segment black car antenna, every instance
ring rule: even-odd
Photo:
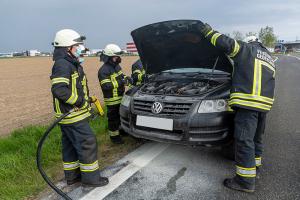
[[[209,86],[209,81],[210,83],[211,78],[213,75],[217,64],[219,59],[219,55],[216,59],[213,67],[209,78],[208,77],[207,85],[205,86]]]

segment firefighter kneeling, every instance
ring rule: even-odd
[[[108,127],[108,131],[112,142],[116,144],[122,144],[124,143],[120,135],[119,126],[120,128],[120,116],[119,111],[120,105],[123,95],[125,91],[125,86],[130,85],[131,79],[123,74],[122,70],[119,64],[121,63],[121,59],[120,55],[123,53],[118,45],[112,44],[108,44],[105,48],[100,56],[100,61],[103,61],[104,63],[98,72],[98,76],[101,88],[103,93],[104,99],[105,104],[107,108]]]
[[[234,131],[235,145],[236,177],[229,179],[225,179],[224,185],[231,189],[247,192],[254,192],[255,188],[255,180],[257,172],[261,165],[262,145],[262,135],[264,132],[265,126],[266,114],[272,107],[274,100],[275,74],[275,69],[274,62],[269,52],[258,40],[255,36],[248,37],[243,41],[237,41],[215,31],[207,24],[198,23],[198,29],[205,38],[210,41],[212,45],[222,51],[231,58],[234,64],[234,68],[232,76],[232,84],[229,105],[236,111],[235,120],[235,127]]]

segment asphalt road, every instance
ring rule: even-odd
[[[289,200],[300,199],[300,120],[300,107],[298,103],[300,103],[300,59],[292,57],[284,56],[276,60],[277,69],[276,92],[276,101],[272,111],[268,115],[266,131],[264,136],[265,148],[261,177],[257,182],[255,194],[248,194],[240,192],[235,192],[223,187],[222,182],[225,178],[230,177],[234,175],[234,162],[227,160],[221,156],[220,151],[217,149],[198,147],[196,148],[183,146],[153,143],[148,145],[148,153],[143,149],[132,154],[120,161],[119,164],[128,160],[129,166],[118,174],[110,178],[111,182],[109,187],[92,190],[84,199],[104,199],[108,200],[149,199],[153,200],[164,199],[185,199],[190,200],[241,199],[245,200],[252,199],[268,199],[272,200],[279,199]],[[149,154],[150,150],[155,152]],[[83,194],[81,194],[75,198],[76,199]]]

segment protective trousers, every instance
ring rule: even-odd
[[[115,104],[117,105],[111,105],[107,106],[107,110],[108,126],[108,132],[110,136],[115,136],[119,135],[120,117],[119,111],[120,107],[120,104]]]
[[[99,182],[100,177],[98,161],[97,156],[97,142],[96,138],[91,129],[87,120],[84,120],[77,123],[70,125],[61,125],[62,137],[62,148],[64,167],[65,176],[66,180],[72,180],[77,178],[81,176],[81,182],[88,184],[95,184]]]
[[[236,172],[236,177],[240,182],[246,186],[255,185],[256,167],[259,167],[261,164],[261,157],[263,148],[262,139],[262,135],[264,134],[266,117],[266,113],[240,108],[237,108],[234,122],[235,124],[234,134],[235,142],[235,150]]]

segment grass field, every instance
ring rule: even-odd
[[[46,184],[44,182],[37,169],[35,160],[36,154],[36,150],[38,142],[47,127],[45,126],[31,126],[14,131],[9,137],[0,139],[0,150],[0,200],[25,199],[31,199],[46,188]],[[92,128],[97,137],[99,147],[98,150],[100,168],[103,168],[111,164],[131,151],[141,144],[131,137],[125,138],[126,144],[124,145],[113,145],[110,141],[109,137],[106,133],[107,120],[103,117],[99,117],[89,122]],[[55,181],[62,179],[63,175],[61,155],[61,136],[59,127],[55,127],[44,146],[43,151],[43,166],[47,173]]]

